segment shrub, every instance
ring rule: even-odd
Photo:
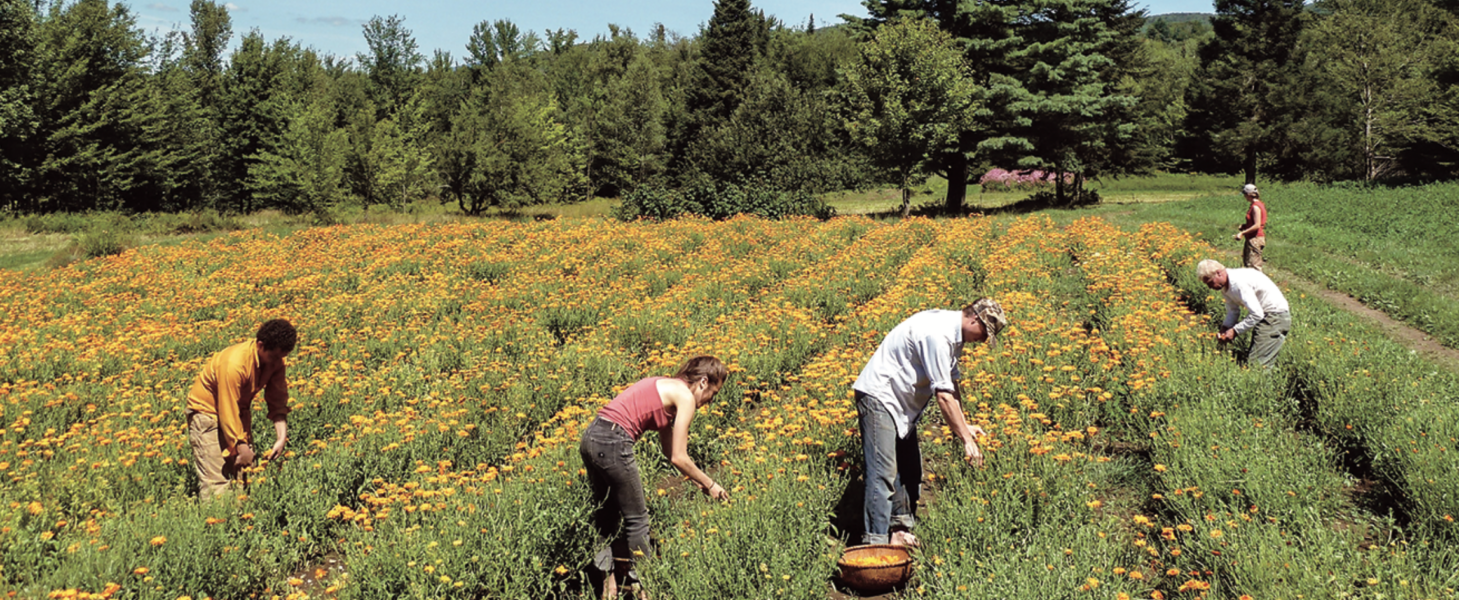
[[[688,214],[693,214],[721,220],[740,214],[751,214],[773,219],[778,219],[789,216],[811,216],[826,220],[835,214],[834,208],[812,194],[802,191],[783,191],[759,184],[714,184],[710,183],[675,189],[658,186],[643,186],[628,194],[620,205],[614,209],[613,216],[624,221],[641,218],[657,220],[676,218]]]
[[[75,239],[81,254],[87,258],[91,258],[119,254],[131,247],[135,243],[131,236],[112,228],[95,228],[77,235]]]
[[[1005,191],[1034,190],[1043,188],[1053,185],[1056,181],[1056,174],[1045,172],[1041,170],[1026,170],[1010,171],[998,168],[990,170],[981,177],[979,181],[983,192],[994,191]],[[1074,179],[1072,172],[1063,175],[1066,184],[1072,184]]]

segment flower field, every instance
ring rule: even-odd
[[[646,587],[660,598],[825,598],[848,527],[859,525],[860,446],[850,385],[886,331],[916,310],[959,307],[984,295],[999,298],[1013,323],[1000,350],[971,344],[963,356],[965,411],[988,432],[985,467],[969,468],[933,409],[920,424],[927,469],[916,576],[904,596],[946,598],[1453,598],[1459,588],[1459,381],[1320,302],[1292,295],[1295,327],[1276,371],[1247,370],[1213,337],[1221,300],[1193,277],[1205,244],[1167,224],[1126,232],[1093,218],[1062,227],[1038,215],[1016,220],[682,220],[656,224],[590,220],[319,228],[281,237],[255,232],[167,247],[147,247],[41,274],[0,273],[0,593],[15,598],[575,598],[592,596],[585,575],[593,542],[576,441],[598,407],[639,377],[670,373],[687,354],[712,353],[731,365],[731,380],[693,425],[690,452],[732,496],[712,503],[683,481],[651,442],[639,446],[659,557],[640,565]],[[252,469],[241,498],[199,506],[183,412],[186,391],[203,360],[275,316],[289,318],[300,330],[300,347],[288,358],[292,413],[287,457]]]

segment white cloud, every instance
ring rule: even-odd
[[[243,8],[234,3],[230,2],[223,5],[230,12],[246,12],[246,9]]]
[[[326,25],[340,27],[364,24],[364,21],[336,16],[330,17],[316,17],[308,18],[302,17],[296,18],[296,21],[303,24],[320,25]]]
[[[158,2],[160,3],[151,3],[146,6],[147,9],[166,12],[178,12],[180,9]]]

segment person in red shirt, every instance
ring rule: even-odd
[[[187,419],[194,466],[199,479],[199,499],[205,502],[226,494],[240,469],[251,465],[257,457],[252,436],[252,402],[259,391],[264,392],[269,418],[275,426],[276,442],[264,458],[272,459],[281,454],[287,440],[288,388],[284,358],[292,352],[297,342],[297,331],[286,319],[274,319],[263,323],[254,339],[233,345],[217,353],[206,362],[194,382],[187,399]]]
[[[1267,222],[1267,210],[1265,205],[1260,199],[1259,191],[1254,184],[1246,184],[1243,188],[1243,194],[1249,202],[1249,206],[1244,223],[1238,227],[1239,231],[1232,238],[1239,240],[1244,240],[1243,253],[1243,267],[1255,269],[1259,271],[1263,270],[1263,253],[1265,245],[1265,234],[1264,229]]]
[[[687,450],[688,431],[697,409],[703,408],[723,386],[728,376],[728,368],[717,358],[702,355],[689,358],[674,377],[647,377],[627,388],[599,411],[596,418],[582,433],[580,451],[594,502],[599,506],[594,515],[594,525],[600,536],[611,541],[595,556],[594,565],[605,575],[604,598],[616,598],[621,584],[631,583],[637,578],[631,569],[635,558],[652,556],[653,550],[649,538],[649,515],[643,485],[633,450],[635,441],[648,431],[656,431],[664,454],[674,466],[710,497],[719,500],[729,499],[726,490],[695,465]]]

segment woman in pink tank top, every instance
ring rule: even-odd
[[[599,506],[594,515],[594,524],[600,536],[609,542],[595,555],[594,564],[604,575],[604,597],[615,598],[620,586],[636,582],[636,577],[631,568],[635,556],[651,556],[653,552],[649,539],[649,517],[643,485],[633,450],[634,442],[647,431],[658,431],[661,449],[673,465],[711,497],[720,500],[728,499],[728,493],[695,465],[687,451],[688,429],[697,409],[707,404],[721,388],[729,374],[723,362],[711,356],[696,356],[687,360],[675,376],[645,378],[627,388],[599,411],[597,418],[583,431],[580,450],[594,502]]]

